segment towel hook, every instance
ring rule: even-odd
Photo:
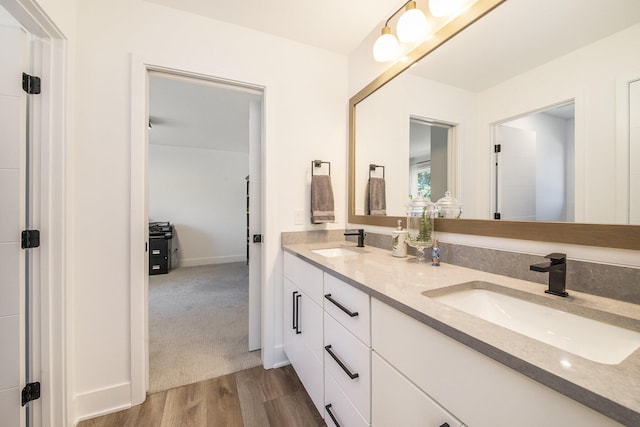
[[[321,164],[328,164],[329,166],[328,176],[329,175],[331,175],[331,163],[326,161],[317,160],[313,160],[312,163],[312,176],[314,175],[313,170],[314,172],[314,166],[315,168],[319,168],[323,165]]]
[[[370,164],[369,167],[369,178],[371,178],[371,173],[377,169],[378,168],[382,168],[382,179],[386,178],[385,177],[385,166],[381,165]]]

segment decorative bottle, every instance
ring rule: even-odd
[[[392,256],[397,257],[407,257],[407,250],[406,239],[408,234],[408,230],[402,230],[402,220],[398,220],[396,229],[392,231]]]

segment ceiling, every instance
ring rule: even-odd
[[[345,55],[351,53],[364,39],[373,30],[393,12],[405,2],[401,0],[324,0],[320,1],[298,0],[243,0],[242,2],[215,0],[147,0],[147,1],[218,20],[253,29]]]

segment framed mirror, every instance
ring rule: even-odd
[[[640,248],[640,226],[627,224],[640,224],[640,188],[633,179],[640,169],[631,152],[640,153],[640,141],[634,142],[629,99],[633,82],[640,81],[640,61],[636,52],[640,31],[640,3],[632,0],[597,1],[593,0],[509,0],[505,1],[480,1],[410,53],[408,61],[398,62],[350,99],[349,186],[349,223],[394,227],[398,219],[404,219],[404,205],[410,192],[409,131],[412,118],[417,117],[449,124],[455,131],[455,149],[449,161],[447,188],[464,204],[463,220],[437,220],[438,231],[634,249]],[[508,122],[523,124],[525,116],[568,104],[575,105],[569,126],[575,132],[571,149],[563,148],[564,168],[554,174],[567,176],[561,196],[543,197],[551,192],[540,187],[541,201],[563,198],[562,216],[514,216],[538,221],[491,221],[500,210],[502,190],[494,150],[502,134],[499,128]],[[367,152],[377,151],[389,165],[385,170],[387,185],[387,216],[365,215],[362,165],[381,161],[367,158]],[[541,165],[549,164],[546,131],[537,131]],[[379,123],[384,132],[369,129],[367,133],[381,136],[377,139],[361,135],[362,123]],[[365,116],[366,111],[376,111],[374,118]],[[389,133],[391,128],[401,129],[398,134]]]

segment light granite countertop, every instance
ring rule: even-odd
[[[292,244],[283,246],[284,250],[295,255],[391,306],[458,341],[543,384],[625,425],[640,425],[640,348],[619,364],[611,365],[594,362],[452,308],[421,293],[472,281],[490,282],[524,294],[548,306],[566,305],[575,313],[587,312],[591,315],[612,323],[640,332],[640,306],[569,290],[569,297],[561,298],[544,293],[545,285],[443,263],[437,268],[429,263],[416,263],[414,257],[394,258],[390,251],[373,247],[357,248],[355,244],[342,240],[334,242]],[[316,254],[313,249],[344,247],[359,253],[357,255],[326,257]]]

